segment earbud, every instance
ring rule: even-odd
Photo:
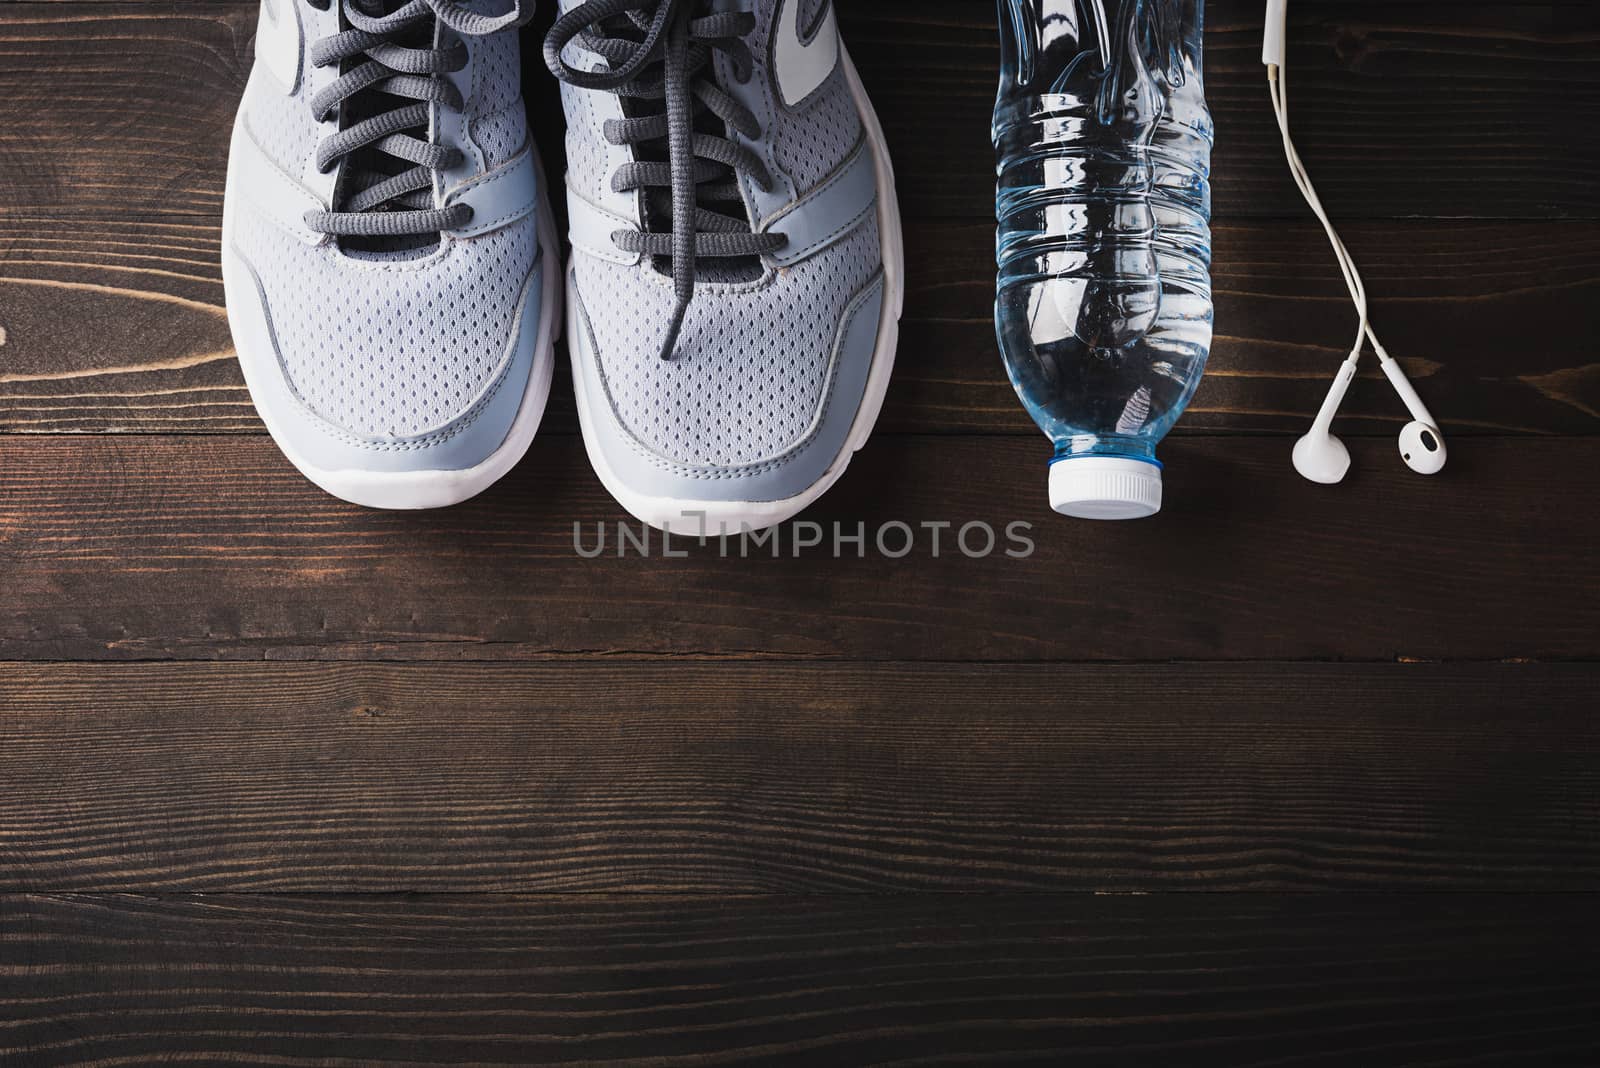
[[[1436,474],[1446,465],[1447,453],[1443,438],[1434,420],[1397,362],[1390,358],[1382,358],[1381,363],[1383,371],[1414,419],[1402,429],[1399,440],[1399,449],[1405,463],[1414,471],[1421,474]]]
[[[1425,422],[1414,421],[1403,427],[1399,441],[1400,451],[1404,460],[1414,472],[1429,475],[1439,472],[1445,465],[1447,454],[1442,438],[1436,428]]]
[[[1326,398],[1310,431],[1296,442],[1293,452],[1293,461],[1296,471],[1309,480],[1324,484],[1336,484],[1345,477],[1351,462],[1347,448],[1331,431],[1331,424],[1357,370],[1357,363],[1352,359],[1343,364]]]

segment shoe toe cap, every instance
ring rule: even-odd
[[[284,453],[307,477],[338,497],[375,507],[406,508],[437,507],[468,496],[469,473],[488,462],[508,444],[533,393],[541,403],[549,381],[549,354],[539,366],[542,276],[536,266],[511,298],[513,311],[503,329],[437,331],[429,338],[384,322],[385,306],[352,307],[339,314],[324,306],[309,312],[269,293],[259,273],[237,249],[225,253],[231,323],[241,364],[257,408]]]
[[[660,435],[641,432],[617,398],[579,292],[571,294],[574,318],[568,341],[574,348],[574,374],[589,455],[606,486],[632,514],[656,526],[690,533],[747,527],[758,528],[785,520],[837,475],[849,453],[858,415],[866,401],[883,309],[882,277],[862,290],[845,309],[820,371],[816,392],[799,412],[784,413],[785,433],[761,437],[761,426],[746,426],[733,447],[723,441],[674,442],[674,448],[663,448]],[[656,383],[656,399],[661,406],[710,406],[704,422],[716,428],[720,421],[769,419],[762,402],[766,390],[734,391],[716,399],[689,385],[676,389]]]

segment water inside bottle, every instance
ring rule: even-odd
[[[1202,0],[1001,0],[1002,75],[993,131],[999,162],[997,331],[1010,378],[1029,413],[1056,444],[1058,455],[1105,454],[1149,459],[1198,386],[1212,340],[1208,171],[1212,132],[1201,76]]]

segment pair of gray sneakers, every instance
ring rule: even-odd
[[[599,478],[626,509],[646,522],[687,534],[759,529],[790,518],[834,484],[875,423],[892,367],[903,291],[903,253],[890,164],[880,128],[839,37],[830,0],[565,0],[543,49],[566,107],[571,257],[563,272],[542,173],[526,127],[516,29],[532,16],[532,0],[262,0],[255,63],[233,132],[224,220],[223,264],[230,323],[252,399],[282,451],[310,480],[343,499],[378,508],[435,508],[482,492],[521,459],[538,428],[550,390],[556,337],[564,320],[585,444]]]

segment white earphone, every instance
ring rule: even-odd
[[[1268,0],[1263,51],[1271,96],[1289,166],[1298,187],[1329,238],[1360,319],[1354,347],[1338,373],[1309,432],[1296,443],[1292,456],[1296,470],[1307,479],[1328,485],[1342,481],[1350,466],[1350,457],[1344,444],[1331,433],[1331,425],[1358,368],[1364,344],[1370,341],[1384,373],[1413,417],[1400,433],[1399,446],[1403,460],[1415,472],[1434,475],[1445,466],[1447,451],[1439,428],[1402,369],[1381,344],[1371,324],[1364,281],[1321,202],[1293,142],[1289,127],[1285,68],[1287,0]]]

